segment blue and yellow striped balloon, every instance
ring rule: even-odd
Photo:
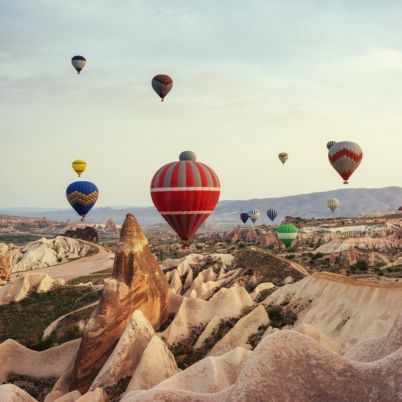
[[[84,218],[88,212],[92,209],[98,199],[99,193],[98,189],[96,185],[90,182],[86,181],[77,181],[70,184],[67,188],[66,193],[67,199],[70,204],[79,215]]]

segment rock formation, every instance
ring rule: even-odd
[[[158,264],[148,246],[147,240],[133,215],[128,214],[122,227],[120,241],[114,263],[112,278],[106,282],[102,298],[85,327],[80,348],[72,372],[68,380],[70,390],[77,389],[82,393],[86,392],[97,375],[113,351],[117,343],[131,319],[133,312],[139,308],[154,328],[158,328],[165,317],[168,307],[168,284]]]
[[[85,228],[78,228],[74,230],[67,230],[64,235],[67,237],[72,238],[79,239],[87,241],[96,243],[99,241],[99,237],[97,232],[96,229],[90,226],[86,226]]]
[[[80,258],[95,253],[99,252],[99,247],[80,240],[61,236],[57,236],[56,238],[52,239],[43,238],[29,243],[22,247],[17,247],[11,244],[7,245],[0,242],[0,255],[7,256],[9,259],[11,273],[40,269],[64,263],[71,259]]]
[[[7,282],[10,278],[10,270],[9,257],[7,256],[0,256],[0,284]]]

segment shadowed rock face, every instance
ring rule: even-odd
[[[112,352],[130,320],[133,312],[139,308],[156,330],[166,315],[168,304],[168,285],[164,275],[149,248],[147,240],[133,215],[128,214],[122,227],[120,241],[114,264],[112,278],[105,285],[104,292],[99,304],[93,313],[85,328],[81,344],[69,383],[71,390],[77,389],[82,393],[86,392],[97,374]]]
[[[7,256],[0,256],[0,284],[6,282],[10,279],[10,270],[9,257]]]

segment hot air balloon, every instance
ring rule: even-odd
[[[279,153],[278,157],[282,163],[282,164],[286,164],[284,163],[286,162],[288,158],[288,154],[286,152],[282,152],[280,153]]]
[[[82,160],[74,160],[72,163],[72,167],[74,170],[78,175],[80,177],[82,173],[86,170],[87,165],[86,161]]]
[[[190,151],[183,151],[179,157],[179,161],[169,163],[161,167],[154,175],[151,182],[151,197],[156,208],[167,222],[183,241],[183,246],[192,237],[214,209],[219,199],[220,193],[220,183],[217,175],[211,168],[204,164],[196,161],[196,155]]]
[[[402,211],[402,207],[401,205],[398,209],[398,211]]]
[[[246,223],[249,218],[249,214],[247,213],[240,213],[240,218],[244,224]]]
[[[76,70],[79,75],[81,71],[86,65],[86,60],[83,56],[77,55],[71,59],[71,62],[73,66]]]
[[[77,181],[72,183],[67,187],[66,192],[67,199],[70,204],[74,209],[82,218],[81,220],[85,220],[83,219],[95,204],[98,198],[99,193],[98,189],[96,185],[90,182],[86,181]]]
[[[268,209],[267,211],[267,215],[270,220],[273,221],[274,221],[278,214],[276,210],[274,209]]]
[[[326,146],[328,150],[337,142],[334,141],[331,141],[327,142]]]
[[[297,237],[298,229],[292,224],[281,224],[277,229],[277,236],[286,247],[290,246],[293,242],[296,237]]]
[[[250,213],[248,213],[251,220],[254,223],[254,225],[259,218],[260,216],[260,211],[257,209],[253,209],[248,212]]]
[[[348,184],[348,180],[353,173],[359,165],[361,161],[363,156],[363,152],[359,145],[353,142],[347,141],[342,141],[334,144],[329,150],[328,157],[330,162],[333,167],[340,175],[344,180],[344,184]]]
[[[340,204],[339,200],[336,198],[330,198],[332,199],[328,199],[327,204],[328,208],[333,212],[337,209]]]
[[[156,75],[152,80],[152,86],[155,92],[160,96],[161,100],[162,102],[168,93],[169,93],[173,86],[173,81],[171,77],[167,75],[161,74],[160,75]]]

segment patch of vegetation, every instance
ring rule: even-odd
[[[40,402],[44,401],[45,397],[52,389],[58,377],[39,378],[21,375],[11,374],[6,379],[5,383],[10,383],[15,385],[24,390],[33,397]]]
[[[101,291],[80,287],[69,287],[60,288],[44,293],[33,293],[20,302],[6,305],[0,306],[0,342],[10,338],[15,340],[24,345],[32,348],[45,346],[41,340],[43,332],[48,325],[59,317],[63,315],[99,300],[101,295]]]
[[[270,325],[260,325],[258,328],[258,332],[254,334],[251,335],[248,339],[247,343],[251,345],[252,349],[256,349],[255,348],[259,343],[261,341],[262,337],[269,326]]]
[[[275,328],[281,328],[287,325],[292,325],[296,322],[297,318],[296,314],[292,312],[285,312],[282,306],[277,305],[267,306],[266,310],[270,319],[270,325]]]
[[[184,369],[190,366],[205,356],[206,352],[205,352],[204,348],[194,349],[194,345],[201,334],[205,329],[206,325],[202,325],[195,327],[191,328],[190,336],[179,343],[171,346],[170,349],[175,358],[177,364],[179,368]]]
[[[350,265],[349,271],[351,271],[353,273],[357,271],[363,272],[367,272],[369,267],[366,261],[360,260],[362,261],[359,261],[355,264],[351,266]]]
[[[311,254],[311,261],[314,261],[320,259],[324,257],[324,254],[319,252],[317,253],[308,253]]]
[[[256,297],[255,302],[258,303],[262,302],[264,300],[270,295],[276,291],[278,289],[275,287],[273,287],[269,289],[266,289],[260,292],[258,296]]]
[[[276,257],[267,251],[257,250],[246,250],[236,253],[235,258],[234,268],[242,268],[241,272],[236,280],[239,285],[245,287],[249,293],[253,291],[258,284],[265,282],[271,282],[276,286],[281,286],[284,284],[284,280],[289,276],[293,278],[295,282],[302,279],[304,275],[292,267],[290,263],[286,261]]]
[[[87,283],[92,282],[93,285],[99,285],[104,283],[104,279],[110,278],[112,274],[108,273],[102,273],[100,274],[92,274],[79,277],[77,277],[67,282],[68,285],[75,286],[81,283]]]
[[[131,379],[132,378],[128,376],[119,380],[116,385],[105,387],[104,390],[107,396],[107,401],[110,402],[116,402],[120,401],[121,397],[121,396],[126,390]]]

